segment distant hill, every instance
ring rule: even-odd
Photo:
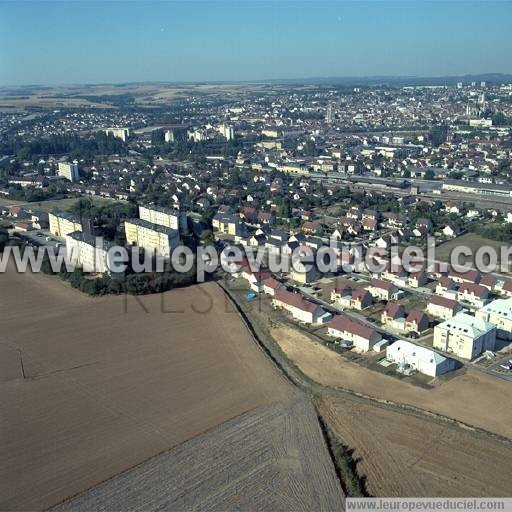
[[[265,83],[288,84],[309,84],[328,85],[326,84],[352,86],[363,85],[388,85],[392,86],[419,85],[454,85],[459,82],[467,83],[484,81],[489,84],[496,84],[512,82],[512,74],[494,73],[454,76],[425,77],[407,76],[383,76],[361,77],[316,77],[297,79],[279,79],[262,81]]]

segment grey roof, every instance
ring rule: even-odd
[[[170,215],[179,215],[180,211],[179,210],[167,207],[160,206],[152,204],[145,204],[138,206],[163,213]]]
[[[159,232],[163,234],[171,234],[177,232],[177,230],[156,224],[150,222],[142,219],[135,218],[131,218],[124,221],[133,224],[155,231]]]
[[[101,239],[103,243],[103,250],[107,251],[111,248],[117,246],[113,242],[107,241],[101,237],[97,237],[93,235],[80,231],[76,231],[66,235],[78,241],[80,241],[92,246],[96,246],[96,240]]]

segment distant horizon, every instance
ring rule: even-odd
[[[329,85],[329,80],[338,81],[347,81],[346,85],[351,85],[352,81],[365,81],[380,80],[384,81],[415,80],[444,80],[448,81],[465,80],[478,81],[485,78],[489,79],[502,77],[512,81],[512,73],[500,72],[486,72],[482,73],[469,73],[453,75],[371,75],[351,76],[347,75],[331,76],[305,76],[293,78],[275,78],[243,80],[156,80],[105,82],[34,83],[14,84],[0,85],[0,89],[14,88],[47,87],[99,86],[119,86],[145,84],[180,85],[200,85],[205,84],[209,85],[222,84],[258,84],[281,83],[291,82],[308,84],[314,81],[323,81],[318,85]]]
[[[193,83],[236,83],[302,80],[305,74],[314,77],[441,77],[485,74],[490,68],[512,74],[512,38],[507,37],[512,20],[512,3],[500,1],[369,1],[246,0],[242,2],[223,0],[206,2],[200,1],[128,2],[34,1],[12,2],[0,0],[0,86],[142,83],[154,82]]]

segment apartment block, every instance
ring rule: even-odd
[[[73,163],[63,162],[58,162],[58,176],[63,177],[67,179],[72,182],[75,182],[79,180],[79,176],[78,165]]]
[[[49,213],[49,228],[51,233],[56,236],[60,237],[64,237],[74,232],[79,231],[83,231],[83,225],[78,217],[68,213],[58,212],[60,213]]]
[[[465,313],[458,313],[452,318],[441,323],[434,328],[434,334],[433,347],[447,353],[451,353],[464,359],[470,360],[478,356],[487,350],[495,350],[496,326],[480,318],[469,315]]]
[[[115,244],[107,242],[100,237],[97,237],[78,231],[66,235],[66,251],[68,260],[72,262],[75,266],[81,266],[85,272],[104,273],[110,273],[110,268],[113,268],[111,257],[108,252]]]
[[[170,257],[171,253],[180,244],[180,239],[178,230],[166,227],[140,219],[127,219],[124,225],[127,244],[137,246],[154,253],[158,253],[165,257]]]
[[[103,131],[108,135],[112,135],[117,138],[119,138],[124,141],[126,141],[130,135],[130,131],[128,128],[124,128],[110,127],[112,128],[107,128]]]
[[[182,232],[186,231],[187,227],[187,222],[186,213],[182,211],[170,208],[153,205],[141,205],[139,208],[139,216],[142,220],[165,227]]]
[[[497,299],[486,305],[482,308],[476,311],[475,316],[484,321],[488,322],[496,327],[496,337],[508,340],[512,340],[512,298],[507,299]]]

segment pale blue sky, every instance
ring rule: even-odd
[[[435,1],[285,1],[172,1],[86,2],[70,1],[6,2],[0,0],[0,85],[59,83],[85,83],[147,81],[255,80],[259,79],[334,76],[406,75],[431,76],[497,72],[512,73],[512,1],[453,2]]]

